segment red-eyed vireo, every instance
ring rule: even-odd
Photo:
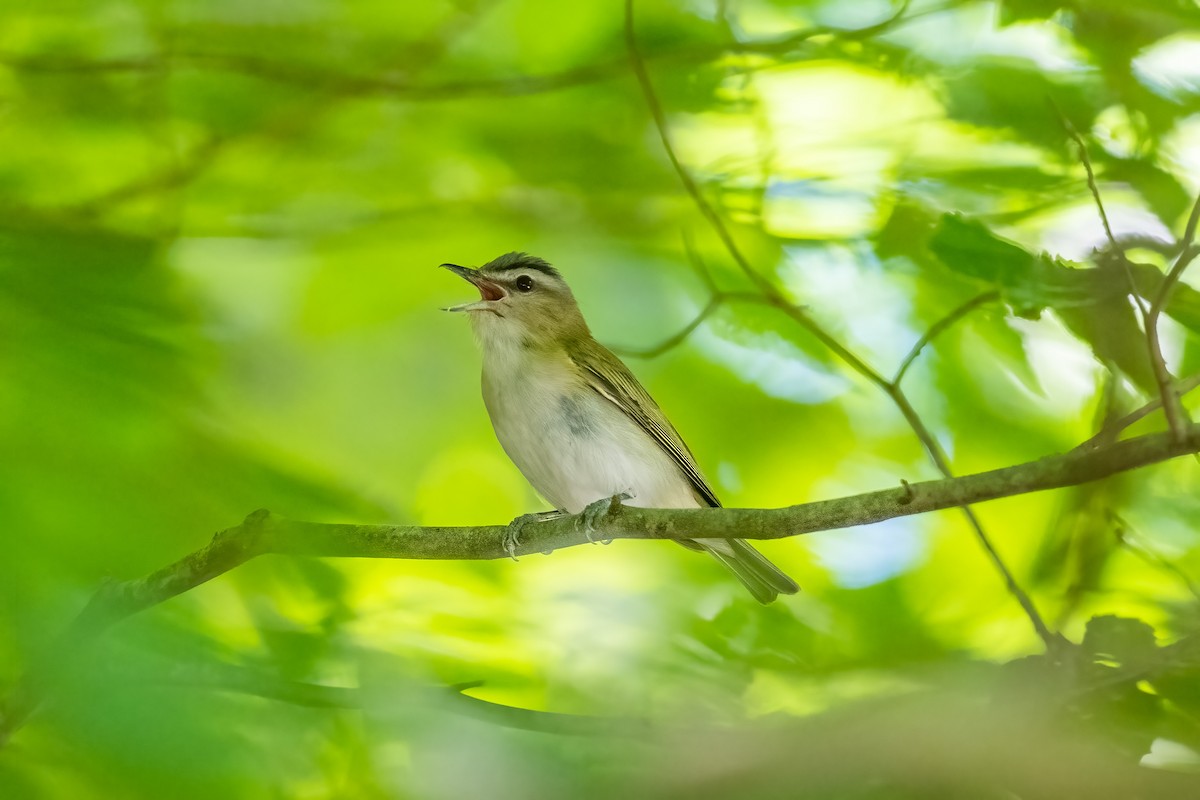
[[[572,293],[558,271],[542,260],[522,253],[508,253],[476,270],[452,264],[441,265],[475,285],[481,298],[446,310],[468,312],[483,355],[482,387],[484,400],[500,445],[536,490],[561,512],[576,514],[604,498],[622,494],[630,505],[655,508],[689,508],[721,505],[682,439],[662,411],[625,365],[593,338]],[[758,601],[765,603],[799,590],[796,583],[742,539],[697,539],[679,542],[688,549],[707,551],[737,576]]]

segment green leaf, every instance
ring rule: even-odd
[[[1078,76],[1058,77],[1044,70],[1031,60],[994,57],[976,62],[973,69],[949,75],[945,83],[947,113],[952,117],[980,127],[1006,129],[1024,140],[1058,151],[1066,138],[1059,115],[1059,109],[1081,130],[1088,130],[1102,107]]]
[[[989,315],[993,322],[979,326],[989,344],[1006,368],[1029,390],[1037,395],[1044,396],[1044,390],[1029,360],[1024,339],[1020,333],[1005,322],[1002,316]]]
[[[1089,343],[1097,359],[1103,364],[1116,366],[1149,395],[1157,392],[1157,384],[1150,361],[1145,337],[1134,310],[1122,295],[1097,301],[1087,305],[1067,306],[1058,309],[1058,314],[1072,333]],[[1119,281],[1124,277],[1115,275],[1112,280]]]
[[[1024,21],[1048,19],[1060,10],[1065,4],[1056,0],[1004,0],[1000,4],[1000,25],[1005,26]]]
[[[1066,302],[1077,302],[1086,298],[1086,292],[1072,280],[1066,269],[1044,255],[1035,256],[1012,241],[996,236],[981,223],[956,214],[945,214],[929,242],[930,250],[953,271],[988,283],[1002,290],[1018,315],[1035,317],[1043,308]]]
[[[957,215],[945,215],[930,241],[930,249],[952,270],[988,283],[1001,289],[1017,315],[1036,318],[1045,307],[1054,309],[1073,333],[1090,345],[1097,359],[1107,365],[1115,365],[1147,393],[1156,391],[1156,383],[1138,320],[1126,298],[1127,277],[1117,264],[1107,263],[1092,269],[1080,269],[1044,255],[1033,255],[1015,243],[997,236],[980,223]]]

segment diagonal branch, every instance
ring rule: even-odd
[[[1173,266],[1159,287],[1151,303],[1145,319],[1146,333],[1152,358],[1162,360],[1158,329],[1159,318],[1170,297],[1172,289],[1198,253],[1192,246],[1200,219],[1200,196],[1198,196],[1189,216],[1179,246],[1179,254]],[[1180,401],[1180,391],[1164,368],[1162,375],[1158,373],[1163,407],[1170,429],[1174,435],[1180,436],[1189,419]]]
[[[917,341],[902,361],[891,381],[893,385],[899,385],[907,371],[926,346],[934,339],[978,307],[999,299],[1000,295],[999,291],[990,291],[979,295],[967,301],[933,324]]]
[[[287,679],[261,670],[230,664],[211,663],[207,664],[179,664],[163,672],[130,676],[112,676],[112,680],[135,681],[138,686],[159,686],[191,690],[205,690],[246,695],[311,708],[360,710],[368,708],[373,715],[384,715],[409,710],[413,703],[507,728],[567,735],[609,735],[642,736],[652,731],[648,720],[630,717],[583,715],[536,710],[497,703],[464,693],[482,685],[482,681],[439,687],[390,687],[385,698],[364,688],[328,685]]]
[[[687,323],[678,331],[652,346],[641,348],[610,346],[612,352],[628,357],[649,359],[657,357],[681,344],[704,322],[725,304],[736,301],[766,305],[774,305],[760,294],[756,293],[718,290],[713,292],[705,306]]]
[[[1174,379],[1166,365],[1157,331],[1157,320],[1170,289],[1193,258],[1190,245],[1195,233],[1197,217],[1200,213],[1200,197],[1190,217],[1175,267],[1161,285],[1153,302],[1148,306],[1139,290],[1128,258],[1122,245],[1113,232],[1103,203],[1085,141],[1064,113],[1051,102],[1069,136],[1077,146],[1080,159],[1085,169],[1088,186],[1094,201],[1108,241],[1110,250],[1121,267],[1129,286],[1129,292],[1141,317],[1145,333],[1150,364],[1157,384],[1168,426],[1174,435],[1181,436],[1187,420],[1174,387]]]
[[[1193,596],[1196,600],[1200,601],[1200,585],[1185,571],[1177,564],[1170,560],[1147,545],[1129,538],[1129,525],[1127,521],[1117,517],[1116,535],[1119,545],[1144,562],[1155,568],[1167,572],[1177,579]]]
[[[761,294],[764,301],[791,318],[824,345],[851,369],[882,390],[895,405],[911,428],[932,462],[946,478],[952,476],[945,454],[896,381],[890,381],[830,333],[801,307],[792,302],[754,268],[742,252],[723,219],[701,190],[698,184],[679,158],[672,141],[666,116],[649,75],[635,32],[633,0],[626,0],[624,26],[625,39],[630,62],[666,154],[681,183],[701,214],[712,227],[733,260]],[[1032,601],[1003,561],[982,524],[968,507],[964,513],[977,539],[1028,617],[1035,631],[1049,649],[1057,646],[1058,640],[1048,629]],[[904,18],[905,3],[898,14],[890,19],[888,27]],[[870,33],[880,32],[875,28],[869,28]]]
[[[1157,398],[1123,416],[1106,422],[1098,433],[1077,447],[1082,448],[1094,448],[1108,443],[1116,439],[1120,432],[1162,407],[1162,398]],[[1200,385],[1200,372],[1179,381],[1175,387],[1175,393],[1180,399]]]
[[[609,347],[613,352],[619,355],[637,358],[654,358],[672,349],[680,344],[706,320],[722,306],[726,298],[721,294],[717,293],[712,295],[706,304],[683,328],[654,345],[644,348]]]
[[[77,201],[56,211],[85,218],[95,217],[115,207],[147,196],[182,188],[198,177],[215,161],[226,142],[222,137],[213,135],[199,144],[177,162],[162,170],[149,173],[88,199]]]
[[[621,505],[616,498],[588,531],[577,516],[564,516],[522,528],[515,554],[527,555],[580,545],[595,539],[664,539],[722,538],[775,539],[856,526],[1029,493],[1090,482],[1186,454],[1200,453],[1200,424],[1192,424],[1181,442],[1168,433],[1151,434],[1092,449],[1077,449],[1040,460],[966,476],[915,483],[864,494],[773,509],[648,509]],[[77,661],[82,650],[117,622],[196,587],[259,556],[267,554],[333,557],[478,560],[507,558],[506,538],[512,529],[504,525],[458,527],[339,524],[289,520],[262,510],[250,514],[242,523],[216,534],[208,545],[143,578],[103,584],[45,657],[14,687],[0,710],[0,746],[23,725],[66,665]]]
[[[351,72],[323,65],[265,57],[257,54],[184,49],[174,49],[163,52],[120,58],[97,59],[67,55],[26,54],[0,50],[0,64],[20,73],[68,75],[83,78],[130,73],[167,73],[187,69],[204,69],[242,75],[281,84],[307,88],[336,84],[355,96],[382,96],[413,102],[525,96],[553,92],[621,78],[628,67],[624,57],[606,57],[553,72],[537,74],[486,75],[436,82],[416,81],[411,71],[382,67],[373,72]],[[807,26],[776,38],[718,43],[691,43],[657,48],[646,57],[686,65],[708,63],[729,53],[786,57],[814,40],[831,37],[850,42],[870,38],[921,17],[946,11],[966,2],[955,0],[908,13],[909,0],[905,0],[889,18],[865,28],[845,29],[822,25]]]

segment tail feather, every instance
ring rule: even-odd
[[[737,577],[760,603],[766,604],[775,600],[779,594],[796,594],[800,588],[792,579],[744,540],[738,539],[699,539],[694,541],[699,544]]]

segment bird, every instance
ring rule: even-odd
[[[511,251],[476,269],[447,263],[442,266],[475,286],[481,299],[444,309],[467,314],[482,354],[482,396],[500,445],[521,473],[558,514],[580,514],[605,498],[620,497],[629,505],[653,508],[717,507],[721,505],[686,444],[656,402],[621,360],[593,337],[574,296],[560,272],[543,259],[524,253]],[[744,540],[736,538],[698,538],[677,541],[691,550],[707,552],[737,577],[760,603],[770,603],[780,594],[796,594],[799,585]]]

